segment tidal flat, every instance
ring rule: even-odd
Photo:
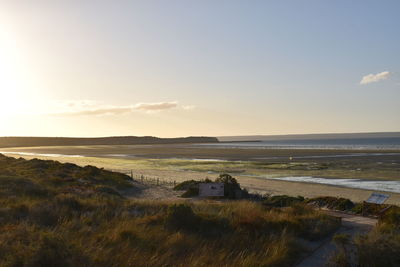
[[[400,180],[400,151],[396,150],[344,150],[322,149],[267,149],[231,148],[217,147],[213,148],[189,145],[122,145],[114,146],[102,145],[100,146],[65,146],[29,147],[0,149],[4,153],[12,153],[18,156],[39,156],[59,158],[66,157],[70,158],[89,157],[113,159],[118,165],[124,165],[128,168],[159,169],[208,172],[227,172],[235,174],[262,175],[270,177],[287,176],[322,176],[328,178],[344,178],[386,180]],[[89,159],[79,159],[84,162]]]
[[[299,181],[281,180],[287,177],[304,177],[334,179],[353,179],[388,182],[400,182],[400,150],[345,150],[323,149],[263,149],[207,147],[187,145],[130,145],[102,146],[79,146],[29,147],[0,149],[2,153],[15,157],[52,159],[64,162],[71,162],[80,165],[92,165],[108,169],[124,171],[131,171],[137,177],[142,175],[150,177],[155,177],[165,180],[181,181],[191,179],[203,179],[207,177],[213,177],[221,173],[228,173],[237,177],[240,183],[251,191],[270,194],[286,194],[310,196],[326,195],[341,196],[360,201],[365,200],[371,191],[381,191],[379,187],[364,190],[356,187],[350,188],[339,183],[321,184],[316,183],[312,179]],[[391,192],[391,198],[395,203],[400,202],[399,194]]]

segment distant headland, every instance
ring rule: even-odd
[[[112,137],[81,138],[69,137],[0,137],[0,147],[15,147],[48,146],[71,146],[94,145],[127,145],[150,144],[159,144],[202,143],[219,143],[218,139],[215,137],[190,137],[168,138],[161,138],[150,136],[116,136]]]

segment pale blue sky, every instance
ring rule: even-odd
[[[2,1],[0,5],[0,39],[2,43],[0,57],[1,88],[2,98],[0,135],[52,135],[63,136],[148,135],[167,136],[314,133],[337,132],[400,131],[400,15],[400,1],[160,1]],[[359,84],[364,75],[383,73],[375,82]]]

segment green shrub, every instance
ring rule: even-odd
[[[201,181],[191,180],[186,180],[188,181],[184,181],[176,185],[173,189],[176,190],[189,190],[191,188],[197,187],[198,189],[198,184],[202,182]]]
[[[350,210],[353,212],[357,214],[380,216],[381,216],[382,211],[383,211],[390,207],[389,205],[381,204],[368,203],[364,201],[365,202],[359,203],[358,203]]]
[[[351,210],[354,206],[354,204],[351,200],[342,198],[341,197],[338,201],[338,202],[335,207],[335,209],[343,211],[347,210]]]
[[[387,224],[391,225],[394,230],[400,230],[400,208],[396,207],[391,207],[381,218],[380,223]]]
[[[224,196],[229,199],[235,199],[236,197],[237,192],[241,192],[240,184],[237,181],[237,180],[230,175],[228,174],[222,174],[214,181],[217,183],[223,183],[224,185]]]
[[[187,198],[199,196],[199,187],[190,187],[187,191],[182,194],[181,197]]]
[[[297,203],[301,203],[304,201],[304,197],[298,196],[299,197],[295,197],[284,195],[279,195],[275,196],[267,197],[263,202],[264,205],[271,207],[285,207],[292,206]]]
[[[351,200],[343,198],[341,198],[325,196],[326,197],[320,197],[308,199],[307,202],[308,203],[319,206],[320,207],[326,207],[330,209],[345,211],[345,210],[349,210],[353,209],[355,205],[354,204]]]
[[[187,191],[185,192],[180,196],[186,198],[198,196],[199,194],[199,184],[202,183],[211,183],[212,181],[208,179],[204,179],[206,180],[195,181],[197,180],[190,180],[182,182],[176,185],[173,189],[176,190],[183,190]]]

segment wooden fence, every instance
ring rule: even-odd
[[[122,173],[129,176],[135,181],[143,184],[161,186],[174,186],[177,184],[175,180],[173,180],[157,177],[159,176],[155,176],[140,174],[134,173],[133,170],[113,169],[106,169],[109,171]]]

